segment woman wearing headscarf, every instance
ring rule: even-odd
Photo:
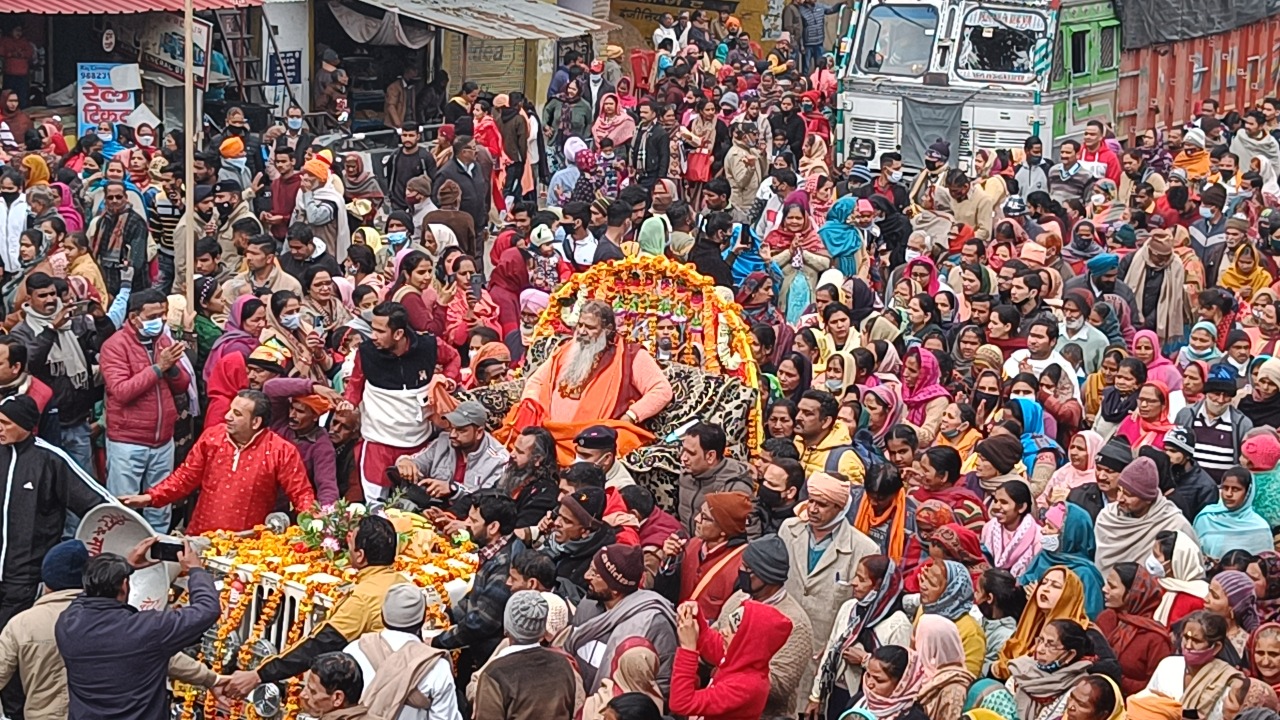
[[[880,648],[873,653],[868,663],[868,667],[889,682],[878,683],[875,687],[866,686],[862,697],[855,702],[849,713],[838,717],[856,717],[865,720],[931,720],[916,701],[924,681],[924,670],[917,654],[901,646],[893,645]]]
[[[852,587],[852,597],[844,602],[837,612],[830,637],[826,639],[825,648],[818,656],[818,671],[814,678],[805,713],[811,714],[825,707],[825,717],[838,717],[848,706],[850,699],[858,696],[862,690],[862,677],[871,654],[879,648],[892,645],[905,646],[911,642],[912,625],[903,613],[901,599],[903,591],[901,570],[885,555],[868,555],[859,560]]]
[[[1085,625],[1075,620],[1063,618],[1044,622],[1036,633],[1034,646],[1026,653],[1007,662],[1008,687],[1013,690],[1020,720],[1049,720],[1062,717],[1072,694],[1072,688],[1093,669],[1089,639],[1084,630]]]
[[[1254,581],[1245,573],[1235,570],[1225,570],[1214,576],[1209,585],[1209,592],[1205,604],[1205,609],[1227,620],[1227,636],[1239,656],[1244,654],[1250,634],[1259,626]]]
[[[953,560],[962,564],[969,570],[975,589],[979,584],[983,573],[992,568],[982,551],[978,535],[968,528],[953,522],[934,529],[928,539],[930,556],[936,560]]]
[[[656,682],[659,665],[659,657],[652,643],[643,636],[632,636],[620,642],[614,651],[608,676],[601,680],[600,688],[595,694],[586,698],[580,720],[603,720],[605,708],[612,699],[626,693],[638,693],[647,696],[660,708],[665,707],[665,699]]]
[[[1096,482],[1096,457],[1104,442],[1100,435],[1090,430],[1084,430],[1074,436],[1068,446],[1068,462],[1054,472],[1043,490],[1036,498],[1037,505],[1041,510],[1046,509],[1052,504],[1065,501],[1071,490],[1081,486]]]
[[[1121,668],[1120,686],[1125,695],[1131,695],[1145,688],[1160,661],[1173,652],[1169,629],[1153,618],[1164,592],[1154,577],[1137,563],[1125,562],[1118,564],[1107,573],[1104,591],[1106,609],[1097,617],[1097,624],[1115,653]]]
[[[1105,350],[1101,361],[1097,370],[1087,376],[1081,390],[1085,413],[1085,420],[1091,424],[1095,423],[1102,406],[1105,391],[1113,386],[1115,377],[1121,361],[1129,356],[1126,349],[1112,346]]]
[[[899,565],[903,576],[903,585],[905,593],[914,594],[919,592],[919,576],[923,563],[930,559],[930,551],[927,545],[934,532],[943,526],[955,522],[953,511],[945,502],[936,499],[920,502],[916,508],[914,517],[916,532],[907,538],[903,562]]]
[[[601,140],[608,139],[613,142],[616,154],[627,158],[627,149],[631,141],[635,137],[636,125],[634,120],[629,113],[624,110],[619,101],[619,95],[612,93],[607,93],[600,98],[600,112],[592,126],[592,137],[597,148]]]
[[[597,175],[598,166],[595,153],[588,149],[582,149],[577,152],[573,158],[573,164],[580,171],[570,193],[569,200],[581,202],[589,204],[598,199],[600,185]]]
[[[267,305],[267,325],[260,339],[262,345],[274,345],[288,356],[292,363],[290,376],[310,379],[322,383],[328,383],[326,375],[333,363],[333,357],[323,348],[315,350],[307,342],[309,336],[318,331],[302,311],[301,299],[291,291],[281,290],[272,294]]]
[[[869,201],[856,198],[852,196],[845,196],[836,201],[825,214],[825,222],[819,230],[818,234],[838,269],[847,277],[854,277],[861,267],[866,274],[867,252],[863,249],[866,244],[863,229],[854,223],[861,204],[865,203],[868,211],[874,212]]]
[[[1009,571],[1017,577],[1025,572],[1040,549],[1040,535],[1029,487],[1021,477],[1015,477],[1000,483],[991,494],[991,518],[985,525],[981,534],[982,543],[991,556],[995,567]],[[994,436],[979,444],[977,452],[996,455],[992,448],[996,449],[1001,456],[1013,455],[1014,440],[1005,436]],[[1001,462],[1009,461],[1007,456]]]
[[[366,168],[363,158],[357,153],[348,153],[343,159],[343,169],[344,199],[349,202],[356,199],[366,199],[377,204],[381,202],[384,196],[383,191],[370,169]]]
[[[1261,624],[1252,632],[1247,645],[1244,660],[1250,675],[1270,685],[1273,689],[1280,688],[1280,623],[1269,621]]]
[[[769,253],[769,258],[781,269],[782,281],[777,303],[790,324],[794,325],[811,303],[819,275],[830,266],[831,260],[824,245],[813,228],[807,204],[793,192],[783,206],[781,223],[766,236],[762,251]]]
[[[1239,658],[1232,650],[1226,635],[1227,622],[1222,618],[1206,611],[1199,611],[1188,616],[1183,624],[1179,655],[1171,655],[1160,662],[1146,688],[1130,698],[1130,703],[1139,702],[1152,695],[1159,695],[1180,703],[1184,711],[1197,710],[1199,717],[1214,720],[1221,718],[1224,697],[1231,686],[1244,677],[1233,664]]]
[[[1222,271],[1218,280],[1218,285],[1247,299],[1254,293],[1269,287],[1274,279],[1263,263],[1259,252],[1251,243],[1242,243],[1235,251],[1230,262]],[[1250,293],[1244,296],[1242,292],[1246,287]]]
[[[530,287],[529,270],[530,259],[528,251],[522,248],[513,247],[506,250],[492,270],[488,285],[489,294],[497,307],[498,317],[503,337],[516,330],[520,323],[520,297],[522,292]]]
[[[903,402],[907,409],[907,421],[916,431],[919,446],[926,447],[932,444],[937,434],[942,414],[950,401],[950,393],[940,383],[941,376],[937,359],[931,351],[924,351],[917,347],[908,352],[903,364]]]
[[[326,340],[329,333],[343,326],[353,318],[345,306],[339,293],[336,281],[345,278],[334,279],[326,268],[312,265],[304,271],[300,282],[303,292],[302,304],[304,313],[316,329]]]
[[[966,669],[966,658],[960,634],[955,624],[947,619],[936,615],[927,614],[920,617],[915,628],[912,645],[922,665],[924,679],[917,696],[917,701],[931,720],[959,720],[962,713],[968,688],[974,682],[975,674]]]
[[[1084,587],[1078,576],[1066,566],[1053,566],[1046,569],[1031,596],[1013,634],[1001,650],[998,660],[991,668],[992,676],[1003,679],[1009,678],[1009,666],[1012,661],[1030,655],[1043,628],[1052,621],[1065,619],[1076,623],[1083,629],[1089,629],[1091,624],[1084,606]],[[1092,645],[1102,644],[1105,651],[1098,656],[1110,656],[1110,651],[1102,635],[1098,634],[1097,639],[1090,638]]]
[[[37,271],[53,277],[54,272],[48,256],[49,245],[48,238],[39,228],[22,231],[19,236],[18,251],[19,269],[8,277],[0,287],[0,294],[7,312],[18,312],[27,300],[26,279]]]
[[[1232,468],[1223,475],[1220,485],[1220,500],[1203,508],[1194,520],[1193,527],[1197,534],[1202,551],[1208,558],[1219,559],[1229,550],[1238,549],[1254,554],[1274,549],[1274,543],[1270,524],[1252,508],[1257,486],[1253,481],[1252,474],[1243,468]]]
[[[645,219],[640,228],[637,237],[637,251],[640,256],[659,257],[665,257],[670,235],[670,228],[667,221],[662,217],[655,216]]]
[[[955,517],[955,522],[979,534],[988,518],[982,499],[962,482],[961,455],[955,448],[936,445],[921,452],[917,461],[911,496],[918,504],[933,501],[943,502]],[[953,404],[948,406],[947,414],[957,407]]]
[[[1022,433],[1019,439],[1023,448],[1022,462],[1027,471],[1027,480],[1034,494],[1039,494],[1065,459],[1065,453],[1055,440],[1045,434],[1045,418],[1043,410],[1039,403],[1034,400],[1026,398],[1013,398],[1005,405],[1006,415],[1018,421],[1022,429]]]
[[[1253,422],[1255,427],[1266,425],[1273,427],[1280,427],[1280,391],[1280,357],[1264,360],[1258,368],[1258,382],[1254,383],[1249,394],[1238,400],[1238,409]]]
[[[1280,622],[1280,555],[1272,550],[1266,550],[1257,554],[1246,568],[1246,572],[1255,581],[1255,589],[1258,593],[1258,608],[1260,620],[1265,623]],[[1280,672],[1280,665],[1276,668]]]
[[[1136,453],[1140,447],[1151,446],[1163,451],[1165,434],[1175,426],[1169,419],[1169,400],[1168,391],[1162,382],[1146,382],[1138,390],[1136,409],[1122,420],[1113,437],[1125,439]]]
[[[906,414],[906,409],[901,399],[899,383],[884,383],[867,389],[862,396],[863,408],[868,416],[867,430],[871,433],[874,446],[883,453],[886,447],[888,434],[891,428],[901,423]]]
[[[259,338],[266,325],[266,309],[263,301],[251,295],[245,295],[236,299],[231,305],[222,334],[214,344],[208,355],[203,372],[203,378],[207,384],[214,369],[222,358],[229,354],[237,354],[245,358],[260,344]]]
[[[962,641],[965,653],[965,667],[975,676],[980,675],[985,653],[985,636],[981,627],[970,613],[974,605],[974,592],[972,580],[968,570],[963,564],[953,561],[938,561],[930,559],[922,566],[920,576],[920,605],[913,623],[918,624],[922,616],[929,614],[941,616],[953,622],[956,626]]]
[[[1192,612],[1202,609],[1209,590],[1201,553],[1198,545],[1192,537],[1181,532],[1171,531],[1161,531],[1157,536],[1155,548],[1159,553],[1158,557],[1154,552],[1148,561],[1153,567],[1157,562],[1164,570],[1164,575],[1157,580],[1165,593],[1154,615],[1156,620],[1170,627]]]

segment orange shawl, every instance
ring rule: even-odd
[[[871,528],[880,526],[887,522],[891,523],[886,554],[896,562],[901,562],[904,553],[905,543],[905,526],[907,493],[905,489],[898,492],[890,506],[882,514],[876,514],[869,497],[864,494],[854,520],[854,527],[869,537]]]

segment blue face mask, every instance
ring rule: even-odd
[[[291,130],[300,130],[303,125],[303,118],[287,118],[286,123],[287,127]]]
[[[407,242],[408,237],[406,232],[401,231],[386,234],[386,240],[393,245],[401,245]]]
[[[148,320],[144,320],[141,324],[140,332],[143,337],[153,338],[159,336],[163,330],[164,324],[163,318],[156,318]]]
[[[224,163],[235,168],[246,168],[247,158],[241,157],[237,158],[228,158],[223,160]]]
[[[1200,216],[1205,219],[1211,219],[1213,215],[1213,211],[1211,207],[1202,206],[1199,210]]]
[[[299,313],[293,313],[293,314],[281,316],[280,319],[281,324],[286,328],[290,330],[297,330],[300,326],[301,317]]]

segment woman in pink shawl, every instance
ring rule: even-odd
[[[1077,487],[1096,482],[1096,456],[1104,444],[1102,436],[1091,430],[1082,430],[1071,439],[1068,448],[1069,462],[1054,472],[1041,493],[1036,499],[1037,506],[1043,510],[1056,503],[1065,502],[1068,493]]]
[[[1180,390],[1182,386],[1182,373],[1174,363],[1160,353],[1161,345],[1155,332],[1145,329],[1135,332],[1130,347],[1135,357],[1142,361],[1147,367],[1148,381],[1161,382],[1169,391]]]
[[[74,207],[72,191],[65,183],[55,182],[50,185],[57,190],[60,199],[57,211],[62,218],[68,233],[82,231],[85,226],[83,215]]]
[[[226,355],[239,354],[247,358],[252,351],[258,347],[261,334],[267,325],[267,312],[264,303],[253,295],[243,295],[234,302],[229,310],[223,333],[213,345],[205,362],[203,378],[207,382],[221,359]]]
[[[500,337],[505,337],[520,326],[520,294],[530,286],[528,267],[529,261],[525,250],[513,247],[505,250],[490,274],[488,291],[497,307],[499,321],[501,325]]]
[[[792,246],[793,240],[798,240],[802,250],[825,257],[829,257],[829,252],[815,229],[808,195],[803,190],[796,190],[785,198],[781,224],[765,236],[765,244],[776,251],[785,251]],[[799,207],[803,214],[804,224],[799,230],[788,229],[787,217],[793,207]]]
[[[942,416],[952,396],[940,383],[941,376],[938,361],[931,351],[923,351],[917,346],[908,351],[904,360],[902,373],[903,385],[903,402],[907,409],[907,422],[915,426],[920,447],[931,446],[938,431]]]
[[[478,325],[483,325],[491,328],[501,336],[502,328],[498,318],[499,311],[488,291],[481,287],[479,298],[471,297],[471,279],[477,272],[475,260],[468,255],[458,255],[453,258],[450,270],[455,278],[454,284],[443,291],[440,300],[446,304],[446,318],[445,333],[446,341],[456,347],[467,346],[470,330]],[[450,292],[452,297],[446,297]]]
[[[895,383],[883,383],[865,390],[861,398],[868,415],[868,428],[872,435],[874,445],[883,452],[886,445],[886,437],[890,429],[903,421],[906,411],[900,395],[900,384]]]
[[[914,268],[922,266],[927,268],[929,275],[927,281],[920,284],[923,291],[931,295],[937,295],[940,286],[937,267],[931,258],[922,255],[909,261],[906,265],[902,276],[913,280],[919,283],[919,281],[912,273]]]
[[[636,125],[630,114],[622,109],[618,94],[613,93],[607,93],[600,100],[600,113],[590,131],[598,149],[600,140],[607,138],[613,142],[616,152],[621,156],[625,156],[624,150],[635,136]]]

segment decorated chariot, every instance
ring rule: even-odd
[[[523,368],[525,377],[547,360],[560,344],[571,338],[584,302],[599,299],[612,305],[622,339],[643,345],[661,364],[675,392],[672,403],[645,425],[657,438],[655,443],[639,448],[621,459],[635,480],[654,492],[660,505],[675,507],[676,480],[681,471],[679,430],[696,420],[723,426],[731,455],[744,459],[757,450],[763,436],[760,407],[761,380],[752,357],[750,328],[728,289],[717,287],[712,279],[696,272],[692,266],[662,257],[631,257],[595,265],[573,276],[553,293],[534,330]],[[467,392],[489,409],[491,430],[499,428],[510,409],[518,403],[525,383],[522,378]]]

